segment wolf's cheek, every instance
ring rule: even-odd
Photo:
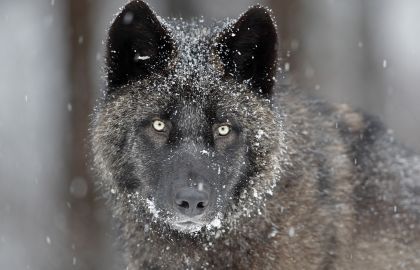
[[[230,149],[230,151],[220,159],[217,168],[217,176],[214,180],[216,181],[215,186],[216,198],[216,211],[223,212],[238,201],[238,197],[244,185],[247,181],[249,168],[249,162],[246,153],[246,146],[241,145],[234,149]]]

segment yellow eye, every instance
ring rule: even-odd
[[[163,121],[159,120],[154,120],[153,123],[153,127],[155,130],[160,132],[164,130],[165,126],[165,123]]]
[[[218,134],[221,136],[227,136],[225,135],[229,134],[230,130],[230,127],[227,125],[223,125],[219,127],[218,128]]]

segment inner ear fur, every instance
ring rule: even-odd
[[[221,32],[216,39],[215,49],[220,58],[224,68],[225,76],[229,76],[241,83],[247,81],[254,91],[264,96],[269,97],[272,91],[276,69],[277,55],[277,38],[276,27],[269,10],[260,6],[253,6],[246,12],[233,24]]]
[[[143,79],[152,73],[161,72],[165,72],[166,69],[175,49],[174,42],[170,35],[170,33],[159,20],[149,6],[142,1],[132,1],[125,6],[115,19],[110,28],[107,43],[107,52],[106,59],[108,84],[111,89],[122,85],[132,81]]]

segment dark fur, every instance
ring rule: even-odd
[[[109,33],[107,62],[108,86],[103,102],[99,105],[92,131],[92,139],[95,165],[100,178],[99,185],[121,227],[121,238],[129,269],[420,269],[420,230],[419,226],[420,188],[420,158],[398,144],[379,121],[343,105],[331,105],[309,96],[299,89],[273,87],[276,57],[276,31],[269,12],[260,6],[253,7],[237,21],[208,27],[199,22],[187,23],[178,19],[164,25],[142,1],[133,1],[126,6],[114,21]],[[209,195],[210,203],[203,215],[193,219],[204,224],[200,230],[179,229],[174,225],[181,216],[172,202],[174,191],[185,186],[195,188],[200,182]],[[218,138],[213,128],[226,121],[233,128],[228,137]],[[166,122],[169,128],[158,134],[150,125],[155,117]]]

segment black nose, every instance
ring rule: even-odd
[[[181,213],[190,217],[196,216],[202,214],[205,210],[208,205],[209,200],[209,196],[207,192],[191,188],[184,188],[179,190],[175,195],[175,206],[177,210]]]

